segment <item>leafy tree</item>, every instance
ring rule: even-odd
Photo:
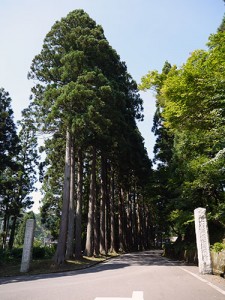
[[[165,168],[169,166],[171,171],[166,174],[169,189],[176,191],[171,200],[166,205],[168,213],[170,225],[179,233],[186,233],[185,238],[192,237],[193,227],[193,210],[197,207],[202,206],[207,207],[211,221],[223,224],[222,204],[224,201],[224,191],[223,187],[224,177],[223,167],[224,163],[224,84],[224,40],[223,22],[217,33],[210,36],[207,51],[199,50],[194,51],[184,65],[178,69],[175,65],[170,69],[166,76],[157,72],[151,72],[144,78],[143,87],[155,87],[157,94],[157,102],[158,104],[164,131],[173,139],[173,145],[171,149],[169,140],[165,143],[171,151],[169,165],[164,163]],[[164,148],[163,144],[156,144],[158,148],[156,153],[157,157],[162,157]]]
[[[174,136],[165,126],[165,119],[163,116],[165,105],[165,100],[162,94],[162,88],[172,67],[171,64],[166,61],[161,74],[157,71],[152,71],[142,78],[141,83],[139,86],[142,90],[150,89],[155,92],[156,100],[156,111],[153,120],[153,125],[152,130],[156,137],[156,142],[154,148],[154,161],[157,165],[157,168],[153,171],[153,175],[148,184],[147,192],[149,201],[152,203],[151,210],[154,217],[154,226],[156,226],[158,231],[168,231],[168,216],[171,199],[175,196],[173,190],[174,184],[173,175],[174,167],[172,161],[173,156]]]

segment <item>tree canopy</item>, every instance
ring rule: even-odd
[[[32,90],[33,94],[32,106],[36,108],[35,120],[42,133],[46,132],[52,134],[44,146],[47,156],[44,166],[48,166],[44,178],[45,202],[42,210],[44,219],[49,224],[57,224],[57,220],[52,217],[46,215],[46,209],[51,207],[55,212],[62,210],[56,257],[56,263],[62,263],[66,256],[72,255],[74,229],[74,202],[81,204],[81,195],[86,204],[86,210],[83,217],[87,220],[86,251],[87,255],[100,252],[107,252],[109,240],[106,220],[111,216],[111,244],[114,245],[115,225],[114,221],[115,197],[119,202],[119,192],[122,188],[129,194],[134,189],[136,193],[144,184],[146,177],[150,174],[151,166],[141,135],[136,124],[136,120],[142,120],[142,100],[138,93],[137,85],[127,71],[125,63],[120,61],[120,57],[109,44],[104,35],[102,27],[98,25],[82,10],[75,10],[55,23],[45,38],[41,52],[33,60],[29,77],[37,82]],[[61,150],[65,152],[64,173],[62,159]],[[75,191],[78,183],[82,182],[84,186]],[[94,244],[94,233],[99,243],[99,247]],[[77,243],[81,241],[81,231],[76,239]],[[77,219],[81,220],[81,216],[76,215]],[[81,157],[84,162],[80,166]],[[78,174],[74,173],[79,169]]]
[[[207,208],[210,218],[214,223],[218,222],[220,226],[224,226],[224,134],[224,104],[225,96],[224,83],[225,53],[224,49],[225,35],[223,21],[217,32],[209,37],[208,50],[197,50],[192,53],[184,65],[179,68],[175,66],[170,66],[166,63],[162,72],[152,71],[144,76],[140,85],[141,89],[152,88],[156,91],[157,109],[155,120],[160,120],[160,125],[153,127],[157,135],[156,148],[156,159],[160,159],[156,174],[161,174],[162,166],[170,170],[167,174],[167,221],[172,227],[187,230],[193,223],[193,209],[202,206]],[[163,182],[164,177],[158,180]],[[169,194],[169,190],[174,192]]]

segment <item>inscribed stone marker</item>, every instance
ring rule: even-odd
[[[212,263],[210,253],[210,245],[209,238],[207,221],[206,214],[206,209],[204,208],[198,208],[194,210],[195,222],[195,228],[197,245],[198,255],[199,272],[202,274],[212,274]]]
[[[26,223],[25,235],[24,242],[23,250],[22,259],[21,265],[20,272],[27,272],[29,269],[31,259],[32,255],[32,251],[34,235],[35,221],[34,219],[28,219]]]

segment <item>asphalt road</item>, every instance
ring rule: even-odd
[[[131,298],[133,291],[143,291],[144,300],[225,300],[225,279],[216,276],[208,275],[201,276],[198,272],[198,268],[194,266],[186,266],[180,263],[162,258],[160,251],[146,251],[146,252],[127,254],[90,268],[84,270],[55,274],[24,277],[25,276],[10,278],[0,279],[0,300],[53,300],[93,300],[97,297],[124,297]]]

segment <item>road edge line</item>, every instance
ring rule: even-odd
[[[225,295],[225,291],[220,288],[207,280],[202,278],[196,274],[191,272],[191,271],[186,270],[185,268],[180,267],[178,267],[182,270],[196,278],[205,283],[222,294]]]

